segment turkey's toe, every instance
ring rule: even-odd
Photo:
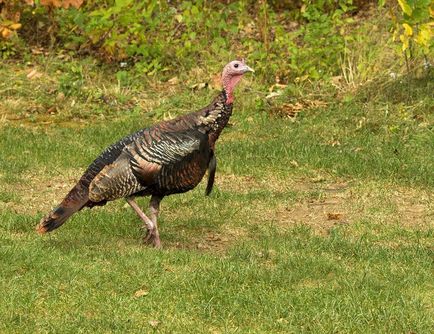
[[[162,247],[161,242],[159,238],[155,238],[153,242],[153,244],[154,248],[159,249],[163,248]]]
[[[154,229],[149,230],[148,228],[147,234],[143,237],[143,243],[146,244],[152,245],[156,248],[161,248],[161,242],[159,237],[158,230]]]
[[[153,238],[153,234],[151,229],[147,229],[146,233],[143,238],[143,242],[146,243],[151,243]]]

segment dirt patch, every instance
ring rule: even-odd
[[[337,198],[329,198],[324,201],[304,202],[300,202],[290,206],[287,205],[277,208],[275,216],[276,221],[279,227],[285,229],[291,228],[300,224],[312,227],[314,232],[321,235],[325,235],[328,234],[331,228],[338,225],[344,225],[348,224],[354,220],[354,216],[352,214],[343,204],[344,203],[343,199]]]
[[[226,221],[213,227],[199,227],[185,226],[185,241],[165,243],[165,248],[193,249],[206,252],[222,253],[240,239],[252,237],[252,233],[262,233],[271,227],[286,231],[298,225],[309,226],[317,235],[328,235],[335,226],[350,226],[356,223],[383,226],[387,225],[416,230],[426,230],[434,228],[434,195],[433,191],[387,185],[372,181],[362,183],[338,181],[334,182],[314,179],[292,179],[269,176],[260,179],[250,176],[238,176],[231,174],[220,174],[216,181],[217,187],[224,192],[231,192],[242,195],[259,190],[269,191],[269,196],[259,196],[247,201],[245,197],[241,200],[231,203],[229,211],[225,213]],[[18,213],[34,215],[47,212],[63,198],[78,180],[82,173],[81,169],[66,169],[61,172],[42,170],[32,172],[26,175],[25,180],[11,184],[3,183],[3,201],[0,196],[0,210],[8,209]],[[163,202],[162,213],[166,222],[174,221],[181,216],[187,220],[191,217],[196,219],[205,214],[188,205],[183,206],[181,211],[177,209],[167,210]],[[209,206],[209,210],[218,210],[219,204]]]
[[[365,221],[373,223],[388,224],[394,224],[401,227],[416,229],[424,229],[434,228],[434,192],[427,190],[378,183],[374,181],[360,182],[348,182],[341,180],[331,182],[321,179],[284,179],[271,175],[259,180],[250,176],[238,176],[231,174],[224,174],[217,178],[216,184],[221,190],[244,194],[258,190],[267,190],[277,195],[290,191],[295,193],[295,200],[280,201],[277,205],[267,205],[266,200],[253,203],[251,207],[243,212],[257,221],[267,221],[271,220],[283,229],[290,228],[298,224],[308,225],[319,234],[327,234],[334,226],[351,224],[355,222]]]
[[[256,189],[261,189],[261,183],[257,181],[254,177],[250,176],[243,176],[231,174],[224,174],[220,173],[220,174],[216,176],[215,185],[220,189],[226,191],[230,191],[245,194],[253,189],[258,190]]]
[[[165,245],[165,248],[187,249],[196,250],[200,252],[207,252],[223,254],[236,240],[239,240],[240,234],[241,229],[235,229],[225,233],[222,231],[210,231],[203,233],[199,233],[193,238],[187,242],[179,242],[179,241]]]
[[[294,204],[281,204],[276,209],[276,222],[281,228],[286,228],[295,224],[303,224],[311,227],[320,234],[328,234],[331,228],[338,225],[347,225],[356,222],[366,221],[370,223],[389,224],[412,229],[427,229],[434,228],[434,218],[433,193],[426,190],[419,190],[373,183],[351,185],[341,183],[331,184],[317,188],[321,193],[320,199],[299,201]]]
[[[434,228],[434,194],[427,190],[415,189],[382,184],[373,181],[359,182],[338,180],[333,182],[316,179],[280,179],[275,176],[267,177],[262,181],[250,176],[238,176],[231,174],[220,174],[216,184],[221,191],[233,192],[241,195],[258,190],[265,190],[280,197],[278,201],[272,199],[273,195],[266,198],[256,198],[249,201],[248,205],[243,201],[231,203],[234,213],[230,221],[212,231],[203,231],[196,233],[185,243],[179,243],[172,246],[178,248],[197,249],[201,251],[222,252],[232,245],[234,241],[252,236],[250,228],[258,229],[258,234],[263,233],[270,228],[276,228],[283,231],[288,231],[297,226],[303,225],[310,227],[315,234],[323,236],[329,235],[332,229],[341,226],[350,226],[354,224],[366,224],[374,226],[392,226],[412,230],[426,230]],[[289,191],[296,195],[285,198],[285,194]],[[176,219],[176,213],[165,213],[171,216],[170,219]],[[405,240],[399,240],[400,246]],[[193,215],[198,215],[193,212],[188,212]],[[380,242],[387,243],[387,239]]]
[[[280,177],[273,174],[268,175],[260,179],[250,176],[246,176],[220,173],[216,177],[216,184],[218,188],[224,191],[228,191],[241,194],[245,194],[254,191],[266,190],[277,193],[280,193],[288,191],[294,191],[299,192],[310,191],[315,188],[313,181],[304,179],[292,179]]]

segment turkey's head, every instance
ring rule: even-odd
[[[222,84],[227,96],[226,104],[232,104],[234,99],[233,92],[235,87],[245,73],[250,72],[254,72],[254,70],[245,64],[244,58],[243,60],[236,60],[232,61],[225,66],[223,70],[222,77]]]

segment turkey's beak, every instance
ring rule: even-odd
[[[254,73],[255,71],[251,68],[249,66],[245,65],[244,68],[244,73],[250,72]]]

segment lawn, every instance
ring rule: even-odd
[[[434,333],[434,81],[432,76],[395,79],[344,97],[325,90],[314,91],[300,86],[288,87],[280,97],[265,99],[267,93],[254,77],[246,78],[239,88],[233,118],[217,144],[218,163],[215,189],[210,197],[204,197],[205,182],[189,193],[171,196],[163,200],[160,218],[160,234],[164,249],[156,250],[142,245],[139,220],[125,202],[120,200],[99,208],[82,210],[54,233],[40,237],[35,231],[36,224],[72,187],[86,167],[106,146],[127,134],[158,121],[201,108],[210,101],[215,92],[212,87],[197,90],[194,79],[159,83],[150,79],[141,83],[122,86],[112,77],[110,68],[101,68],[87,60],[66,62],[54,59],[39,58],[26,65],[12,62],[1,68],[0,105],[0,333],[158,332],[163,333],[354,333]],[[70,76],[72,66],[78,66],[81,72],[79,80]],[[147,206],[147,198],[139,200],[140,205]]]

